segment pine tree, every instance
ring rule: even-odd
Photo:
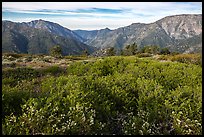
[[[133,45],[127,45],[123,51],[123,55],[130,56],[131,55],[135,55],[136,54],[138,49],[137,50],[137,46],[136,43],[131,44]]]

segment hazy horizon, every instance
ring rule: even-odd
[[[57,23],[69,29],[74,30],[98,30],[106,28],[112,29],[111,30],[130,25],[133,23],[152,23],[167,16],[177,15],[184,14],[202,14],[202,2],[2,2],[2,20],[7,20],[15,22],[29,22],[33,20],[38,20],[40,19],[48,21]]]

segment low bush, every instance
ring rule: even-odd
[[[149,53],[140,53],[135,55],[140,58],[145,57],[151,57],[153,55]]]
[[[197,135],[202,135],[202,67],[194,64],[187,64],[176,62],[160,62],[144,58],[138,58],[134,56],[126,57],[109,57],[93,62],[76,62],[67,67],[67,74],[59,76],[51,76],[41,77],[41,81],[25,81],[13,88],[8,85],[4,84],[2,98],[4,102],[4,109],[6,113],[2,120],[3,134],[23,134],[34,135],[38,134],[45,135],[133,135]],[[18,102],[13,106],[17,105],[17,111],[12,106],[13,102]],[[38,86],[39,94],[33,94]],[[24,96],[24,102],[19,101]],[[54,75],[56,71],[51,71]],[[19,94],[20,98],[15,94]],[[23,96],[24,92],[27,95]]]
[[[171,58],[172,61],[178,61],[178,62],[191,64],[202,65],[202,56],[198,54],[178,54],[180,55],[176,55]]]
[[[177,54],[175,55],[162,55],[157,59],[162,60],[167,60],[181,62],[181,63],[194,64],[202,66],[202,55],[198,54]]]
[[[2,81],[2,85],[5,85],[14,86],[18,83],[17,82],[15,79],[11,78],[3,78]]]
[[[52,75],[57,75],[64,72],[64,70],[58,66],[56,65],[52,66],[49,67],[45,68],[44,68],[38,71],[42,74],[41,75],[51,74]]]
[[[8,116],[13,113],[13,114],[18,116],[22,114],[21,105],[25,103],[25,99],[26,100],[30,98],[30,92],[29,92],[26,90],[22,90],[22,88],[15,86],[17,87],[12,87],[8,85],[6,85],[2,87],[2,114],[3,118],[6,116]]]
[[[87,56],[64,56],[65,59],[76,60],[84,60],[88,58]]]
[[[37,77],[39,76],[39,72],[37,70],[30,68],[25,68],[27,67],[21,68],[17,67],[19,68],[11,68],[3,69],[2,73],[2,77],[3,79],[6,78],[11,78],[16,80],[17,81],[28,79],[26,80],[32,80],[32,79]]]

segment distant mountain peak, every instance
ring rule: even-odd
[[[107,32],[112,31],[107,27],[103,29],[98,30],[100,31],[104,31]]]
[[[103,29],[101,30],[111,30],[107,27]]]
[[[69,29],[64,27],[57,23],[52,22],[41,19],[37,19],[39,20],[35,20],[28,22],[24,22],[22,23],[30,27],[38,29],[45,30],[54,34],[67,38],[71,38],[81,42],[83,41],[82,38]]]
[[[40,19],[39,20],[35,20],[28,22],[23,22],[31,26],[32,27],[38,28],[39,26],[39,28],[46,25],[56,25],[61,26],[59,24],[48,21]]]

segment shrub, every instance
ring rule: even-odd
[[[135,55],[140,58],[145,57],[151,57],[152,55],[153,54],[145,53],[142,53]]]
[[[11,78],[3,78],[2,82],[2,86],[3,85],[15,86],[17,83],[17,81],[15,79]]]
[[[2,72],[2,76],[3,80],[5,78],[11,78],[17,80],[15,81],[25,80],[23,79],[32,80],[30,79],[35,78],[39,76],[39,72],[38,71],[31,68],[26,68],[27,67],[23,68],[16,68],[4,69]]]
[[[163,48],[160,50],[160,54],[166,55],[171,53],[168,48]]]
[[[6,85],[2,87],[2,113],[3,111],[2,115],[3,117],[8,116],[12,113],[15,115],[19,115],[18,116],[22,114],[21,105],[26,102],[24,101],[26,100],[30,97],[30,93],[29,91],[24,89],[23,91],[21,87],[11,87],[8,85]]]
[[[202,66],[202,55],[198,54],[178,54],[174,55],[162,55],[157,59],[162,60],[168,60],[175,61],[183,63],[192,64],[194,64]]]
[[[83,60],[87,59],[87,56],[66,56],[63,58],[67,59],[74,60]]]
[[[183,63],[190,63],[200,65],[202,65],[202,59],[201,55],[197,54],[178,54],[180,55],[176,55],[171,58],[172,61],[177,61]]]
[[[60,46],[55,46],[51,48],[50,51],[50,55],[54,57],[61,58],[62,56],[62,50]]]
[[[157,46],[151,45],[147,45],[149,46],[144,46],[141,50],[140,52],[145,53],[153,54],[157,54],[159,51],[159,47]]]
[[[144,58],[138,58],[133,55],[128,57],[109,57],[93,62],[76,62],[67,67],[67,75],[41,77],[41,82],[31,81],[24,81],[16,87],[12,88],[4,84],[3,91],[7,93],[2,95],[4,105],[3,107],[6,113],[2,123],[3,134],[28,134],[32,135],[41,134],[51,134],[56,135],[60,134],[73,135],[100,135],[104,134],[111,135],[155,135],[166,134],[164,135],[202,134],[202,67],[198,65],[175,62],[160,62]],[[19,94],[21,97],[16,96],[21,91],[25,91],[26,97],[25,102],[20,102],[23,94]],[[41,91],[37,95],[32,93],[37,85]],[[16,111],[11,105],[16,101],[18,106]],[[13,96],[14,91],[16,92]]]
[[[49,74],[53,75],[57,75],[64,72],[63,69],[56,65],[52,66],[51,66],[44,69],[39,70],[41,74],[42,75]]]
[[[133,43],[133,44],[125,46],[125,48],[121,51],[121,55],[127,55],[125,56],[135,55],[137,53],[138,49],[138,47],[136,43]]]

